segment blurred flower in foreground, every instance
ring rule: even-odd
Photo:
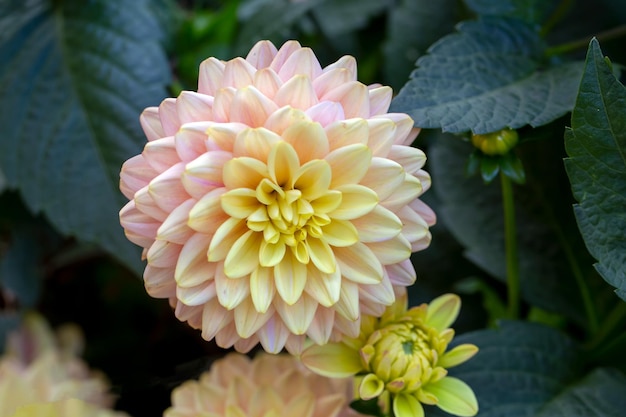
[[[19,407],[29,405],[42,405],[41,410],[70,410],[78,406],[58,404],[53,407],[43,407],[44,404],[72,398],[87,401],[96,409],[109,407],[114,399],[108,394],[108,385],[103,375],[92,372],[78,356],[82,346],[82,335],[76,327],[68,326],[60,328],[56,339],[43,317],[31,313],[25,316],[22,327],[18,332],[10,334],[5,353],[0,359],[0,417],[12,417]],[[88,417],[89,413],[79,414],[64,413],[63,417]],[[108,414],[92,414],[96,416],[105,415],[126,415],[107,410]],[[22,409],[21,415],[26,415]]]
[[[83,401],[72,398],[51,403],[41,404],[35,404],[19,407],[16,413],[11,417],[122,417],[127,415],[123,413],[119,413],[109,410],[99,408]]]
[[[368,86],[356,81],[356,61],[348,55],[323,69],[312,51],[291,40],[278,49],[268,41],[261,41],[243,58],[223,62],[211,57],[201,64],[198,92],[183,91],[177,99],[167,99],[159,106],[146,109],[140,119],[148,140],[142,154],[131,158],[122,166],[120,188],[130,201],[119,213],[127,238],[143,247],[147,265],[143,277],[149,295],[169,299],[178,318],[201,330],[205,340],[215,339],[219,346],[245,352],[260,342],[266,351],[277,353],[285,347],[292,353],[300,352],[306,335],[318,345],[358,335],[361,314],[379,316],[395,299],[395,292],[415,282],[415,272],[409,260],[411,252],[426,248],[430,241],[429,225],[435,224],[434,212],[417,198],[430,186],[430,177],[423,169],[425,153],[409,146],[417,133],[408,114],[387,114],[393,91],[385,86]]]
[[[295,357],[287,355],[270,355],[266,353],[259,353],[253,360],[242,354],[232,353],[214,363],[210,370],[201,375],[199,381],[187,381],[172,392],[172,407],[165,411],[164,417],[195,417],[200,416],[223,417],[292,417],[296,416],[319,417],[353,417],[362,416],[349,408],[354,392],[352,378],[328,379],[310,372]]]
[[[346,339],[340,343],[331,343],[324,346],[313,345],[302,353],[301,360],[308,367],[319,374],[332,377],[344,377],[357,374],[361,375],[358,391],[361,398],[366,400],[382,396],[383,402],[387,394],[391,396],[394,417],[420,417],[425,415],[421,403],[434,405],[451,414],[461,416],[474,416],[478,411],[478,403],[470,387],[459,379],[447,375],[447,369],[469,360],[479,349],[471,344],[460,345],[446,352],[449,343],[454,335],[454,330],[449,327],[457,317],[460,307],[460,299],[457,295],[447,294],[434,299],[430,304],[424,304],[407,310],[406,298],[401,298],[385,312],[381,318],[363,318],[361,334],[358,338]]]

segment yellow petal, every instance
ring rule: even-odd
[[[399,417],[424,417],[424,411],[423,407],[414,395],[401,393],[394,396],[393,401],[393,408],[394,416]]]
[[[296,121],[284,130],[282,134],[283,140],[292,145],[298,155],[300,163],[303,164],[311,160],[317,159],[321,159],[328,153],[329,149],[328,141],[325,131],[319,123],[306,120],[301,121]]]
[[[271,267],[275,266],[281,262],[286,252],[286,246],[283,240],[279,239],[277,243],[269,243],[265,240],[261,243],[259,257],[261,267]]]
[[[380,201],[387,199],[396,189],[402,185],[405,180],[405,172],[402,166],[396,162],[389,159],[375,157],[371,159],[368,171],[361,179],[361,183],[376,192]]]
[[[402,234],[398,234],[397,236],[385,241],[367,243],[368,248],[374,253],[382,265],[389,265],[401,262],[409,258],[411,254],[411,245],[408,241]]]
[[[327,225],[322,227],[323,239],[325,241],[330,245],[337,247],[342,247],[349,246],[355,243],[359,240],[359,235],[357,230],[353,224],[349,221],[334,219]]]
[[[221,263],[216,266],[215,281],[217,294],[217,298],[224,309],[231,310],[236,307],[248,297],[249,293],[249,283],[244,279],[233,279],[226,276]]]
[[[441,332],[442,331],[450,326],[456,319],[459,313],[461,305],[461,300],[459,296],[455,294],[445,294],[438,297],[431,301],[428,305],[426,320],[426,323]]]
[[[296,335],[301,335],[306,333],[315,315],[315,312],[319,304],[305,293],[294,303],[290,305],[280,300],[276,300],[274,304],[277,311],[290,332]]]
[[[300,164],[298,157],[293,147],[285,142],[278,142],[272,149],[268,158],[268,168],[270,177],[278,186],[283,187],[290,183],[296,170],[299,168]]]
[[[363,243],[359,242],[349,247],[338,247],[334,248],[335,257],[341,272],[342,276],[353,282],[360,284],[377,284],[382,280],[383,272],[382,265],[373,252]]]
[[[478,403],[473,391],[465,382],[453,377],[446,377],[436,382],[430,383],[422,389],[436,396],[438,400],[437,406],[448,413],[458,416],[465,417],[470,417],[478,414]]]
[[[334,150],[325,157],[325,159],[332,169],[332,174],[331,189],[346,184],[358,184],[367,172],[370,166],[371,158],[371,151],[367,146],[360,144],[352,144]]]
[[[327,193],[331,180],[331,170],[328,164],[321,160],[314,160],[306,163],[297,170],[294,176],[294,181],[293,188],[301,191],[303,198],[309,201],[317,199]]]
[[[387,240],[396,236],[403,230],[403,224],[399,218],[392,212],[379,205],[377,205],[373,210],[361,217],[351,220],[351,222],[358,232],[358,239],[362,242],[366,243]]]
[[[396,211],[408,204],[422,194],[423,188],[419,179],[414,176],[406,173],[404,180],[397,188],[395,188],[392,194],[384,200],[383,199],[380,204],[392,211]]]
[[[340,296],[338,301],[335,305],[335,309],[339,315],[353,322],[357,320],[360,316],[359,299],[359,287],[356,283],[344,280],[341,285],[340,292]]]
[[[221,204],[221,196],[226,191],[225,188],[219,188],[211,191],[196,203],[189,213],[188,226],[198,232],[208,234],[213,234],[229,217],[223,210]]]
[[[255,189],[261,180],[269,175],[268,169],[266,164],[256,159],[248,157],[240,157],[238,158],[233,158],[224,165],[223,174],[223,178],[224,184],[228,189],[245,188]]]
[[[369,136],[367,144],[370,149],[371,149],[374,156],[379,157],[387,158],[390,151],[393,145],[394,135],[397,128],[395,123],[391,120],[383,118],[371,118],[367,120],[369,128]]]
[[[258,160],[267,163],[268,157],[271,149],[281,138],[275,133],[261,127],[257,128],[249,128],[244,130],[237,135],[234,145],[233,154],[236,157],[243,156],[247,156]]]
[[[259,266],[259,258],[260,246],[263,238],[261,233],[249,230],[238,238],[228,252],[224,264],[224,273],[230,278],[239,278],[248,275]]]
[[[215,232],[211,241],[208,252],[208,261],[215,262],[223,260],[227,255],[232,246],[239,237],[248,231],[244,220],[232,218],[230,218],[222,223]]]
[[[468,360],[475,355],[478,351],[478,347],[472,344],[463,344],[455,347],[451,350],[447,352],[438,360],[437,365],[444,368],[448,368],[456,366]]]
[[[288,105],[298,109],[305,110],[318,103],[318,99],[311,83],[311,79],[305,75],[299,74],[291,78],[282,85],[276,93],[274,100],[279,107],[287,106]]]
[[[361,399],[365,400],[369,400],[378,397],[383,391],[385,387],[385,383],[381,380],[374,374],[371,373],[364,376],[359,385],[359,395]]]
[[[342,199],[342,193],[339,191],[331,190],[324,194],[320,197],[310,202],[314,213],[321,214],[331,213],[339,207],[341,203]]]
[[[248,338],[255,334],[270,318],[274,311],[267,311],[264,313],[259,313],[253,304],[252,300],[248,298],[245,300],[234,309],[234,320],[237,332],[241,338]]]
[[[330,343],[322,346],[318,345],[313,345],[304,350],[301,355],[300,359],[305,366],[318,374],[329,377],[336,378],[344,378],[354,375],[363,370],[360,357],[357,351],[341,343]]]
[[[378,197],[374,191],[364,186],[356,184],[348,184],[335,188],[342,193],[341,204],[329,215],[333,218],[344,220],[351,220],[362,216],[373,210],[378,203]]]
[[[408,146],[393,145],[387,157],[402,165],[406,172],[412,174],[418,171],[424,166],[426,159],[424,152],[416,148]]]
[[[254,190],[246,188],[237,188],[229,191],[220,196],[222,210],[234,218],[245,219],[259,208],[260,204],[256,197],[256,193]]]
[[[289,252],[287,252],[283,259],[278,265],[274,267],[275,282],[275,286],[281,298],[289,305],[294,304],[301,296],[305,286],[307,277],[306,265],[301,263]]]
[[[351,119],[347,120],[341,120],[330,125],[325,129],[329,144],[329,148],[331,151],[349,145],[358,144],[367,145],[369,132],[369,129],[367,121],[363,119]]]
[[[309,265],[307,269],[307,281],[304,291],[317,301],[320,304],[325,307],[331,307],[339,300],[341,287],[341,274],[337,268],[334,272],[329,274],[323,273],[316,268]]]
[[[252,272],[250,276],[250,292],[252,301],[256,310],[260,313],[265,313],[269,308],[276,292],[274,283],[273,268],[267,268],[259,267]]]
[[[310,258],[313,263],[321,272],[329,274],[334,273],[336,269],[336,260],[333,251],[325,240],[312,237],[308,237],[306,244]]]

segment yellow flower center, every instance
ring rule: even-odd
[[[374,332],[369,338],[366,344],[361,350],[361,355],[366,371],[370,373],[364,380],[363,388],[367,397],[377,396],[384,389],[392,393],[406,392],[410,393],[415,392],[427,384],[441,379],[448,373],[445,369],[437,365],[438,360],[447,347],[447,341],[440,338],[437,330],[416,320],[392,323]]]
[[[312,262],[322,273],[335,273],[336,265],[331,246],[348,246],[358,242],[358,231],[349,221],[333,218],[333,212],[342,204],[342,192],[330,189],[332,170],[327,160],[313,159],[301,165],[298,155],[291,145],[283,141],[272,144],[266,163],[251,157],[235,158],[227,163],[224,172],[245,173],[257,178],[249,178],[248,187],[234,188],[222,195],[221,202],[223,210],[233,218],[244,220],[249,232],[234,245],[238,249],[232,253],[250,252],[251,256],[246,258],[250,265],[244,268],[234,265],[243,259],[226,258],[225,275],[233,277],[241,276],[241,271],[252,271],[258,267],[275,267],[288,256],[304,266]]]

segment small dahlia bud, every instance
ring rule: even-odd
[[[493,156],[498,155],[503,155],[507,153],[512,149],[513,149],[518,142],[518,134],[516,130],[506,128],[499,131],[486,134],[474,134],[471,138],[472,144],[477,148],[481,150],[484,154]]]
[[[363,375],[358,388],[359,398],[366,400],[381,397],[387,392],[391,397],[394,416],[401,417],[423,415],[422,404],[434,405],[451,414],[459,416],[474,416],[478,411],[477,400],[471,388],[461,380],[447,375],[447,369],[470,359],[479,349],[473,344],[462,344],[448,351],[448,346],[454,335],[454,330],[448,327],[457,317],[460,307],[460,298],[452,293],[437,298],[430,303],[406,310],[406,296],[390,307],[380,319],[370,318],[364,320],[360,337],[324,346],[312,346],[305,350],[301,357],[303,363],[315,372],[328,376]]]

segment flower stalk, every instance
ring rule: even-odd
[[[501,173],[501,186],[503,203],[504,219],[505,247],[506,269],[506,274],[508,301],[508,317],[515,320],[519,317],[520,301],[520,287],[519,264],[517,241],[517,230],[515,216],[514,194],[511,179],[507,176]]]

